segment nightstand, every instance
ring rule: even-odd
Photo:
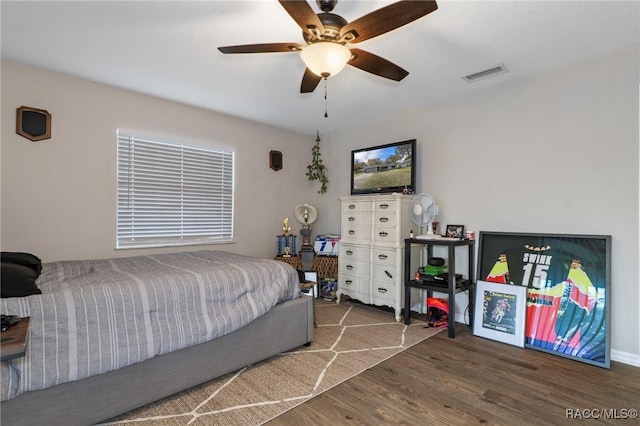
[[[317,271],[319,279],[328,278],[333,278],[337,279],[338,275],[338,256],[316,255],[312,263],[311,270]]]
[[[279,261],[281,261],[290,264],[293,268],[302,270],[302,262],[299,256],[277,256],[273,259]]]
[[[0,361],[5,361],[24,356],[26,352],[26,344],[30,317],[23,317],[20,321],[5,331],[0,334]]]

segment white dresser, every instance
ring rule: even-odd
[[[339,269],[337,297],[339,301],[342,294],[365,303],[380,306],[389,306],[395,310],[396,321],[400,321],[403,305],[404,265],[403,261],[404,239],[409,237],[410,231],[418,232],[417,226],[410,219],[409,208],[413,195],[388,194],[382,195],[341,197],[341,238],[339,248]],[[418,259],[417,255],[412,259]]]

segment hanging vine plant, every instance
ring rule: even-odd
[[[326,169],[321,158],[320,147],[320,142],[319,131],[315,141],[316,142],[312,149],[312,163],[307,166],[307,170],[306,175],[310,181],[319,181],[321,184],[321,186],[317,193],[326,193],[327,189],[328,179],[326,175]]]

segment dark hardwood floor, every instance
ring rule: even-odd
[[[621,425],[640,425],[637,413],[640,408],[640,368],[614,362],[609,370],[530,349],[523,349],[474,336],[467,326],[458,324],[455,339],[449,339],[445,330],[426,340],[272,420],[266,425],[338,425],[347,424],[368,425],[391,424],[424,425],[467,425],[472,424],[505,425],[612,424]]]

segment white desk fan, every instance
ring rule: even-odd
[[[432,197],[428,194],[424,193],[420,193],[415,196],[411,203],[410,210],[410,217],[412,221],[422,229],[424,227],[428,228],[426,234],[422,234],[420,229],[419,235],[414,238],[423,239],[431,239],[442,238],[434,232],[432,223],[438,214],[438,207]]]

